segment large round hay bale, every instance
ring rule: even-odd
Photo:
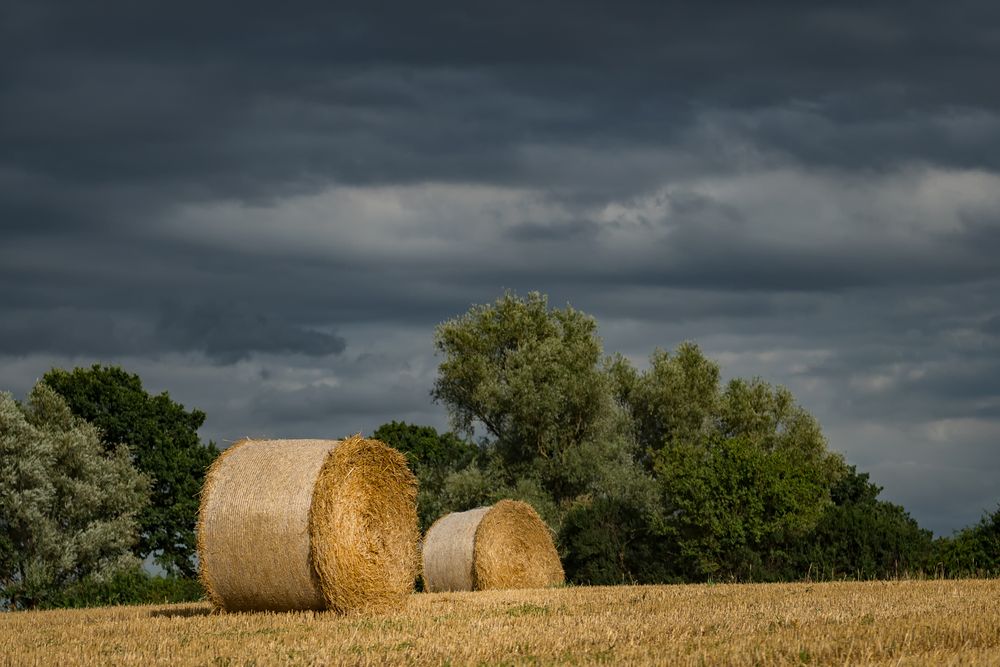
[[[416,482],[402,454],[380,442],[356,436],[345,440],[244,440],[225,450],[208,470],[201,496],[198,530],[198,552],[201,580],[214,606],[227,611],[332,609],[339,611],[396,606],[411,592],[418,568],[416,498]]]
[[[564,573],[548,527],[530,505],[520,501],[502,500],[492,506],[444,515],[430,527],[423,541],[423,577],[426,590],[433,592],[547,587],[564,583]]]

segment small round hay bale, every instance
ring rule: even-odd
[[[548,528],[531,506],[521,501],[503,500],[492,506],[444,515],[430,527],[423,541],[423,574],[425,589],[431,592],[550,587],[564,582],[564,572]]]
[[[225,611],[330,609],[340,611],[398,606],[412,590],[418,568],[416,499],[416,482],[402,454],[380,442],[356,436],[345,440],[243,440],[224,451],[208,470],[201,496],[198,529],[199,576],[213,605]]]

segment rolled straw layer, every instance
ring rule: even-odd
[[[201,580],[214,606],[229,611],[379,608],[399,604],[411,590],[417,567],[416,482],[401,454],[379,442],[356,437],[343,440],[244,440],[223,452],[207,473],[199,511],[198,546]]]
[[[426,589],[432,592],[547,587],[564,583],[564,573],[548,528],[530,505],[519,501],[503,500],[492,506],[446,515],[433,524],[425,537],[423,545],[423,576]]]

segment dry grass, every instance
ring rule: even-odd
[[[760,585],[714,585],[574,588],[412,595],[401,611],[376,615],[305,612],[209,615],[209,604],[0,614],[0,659],[5,664],[74,665],[125,664],[217,665],[234,664],[709,664],[742,665],[768,664],[907,665],[1000,664],[1000,581],[972,580]]]

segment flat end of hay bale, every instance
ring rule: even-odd
[[[522,501],[502,500],[495,504],[483,517],[476,532],[473,574],[475,590],[552,587],[564,583],[564,572],[549,529],[534,509]]]
[[[327,608],[343,612],[354,609],[380,609],[400,606],[412,591],[419,568],[416,503],[417,483],[402,453],[377,440],[365,439],[359,435],[341,441],[323,464],[316,482],[310,514],[313,565],[319,576]]]

